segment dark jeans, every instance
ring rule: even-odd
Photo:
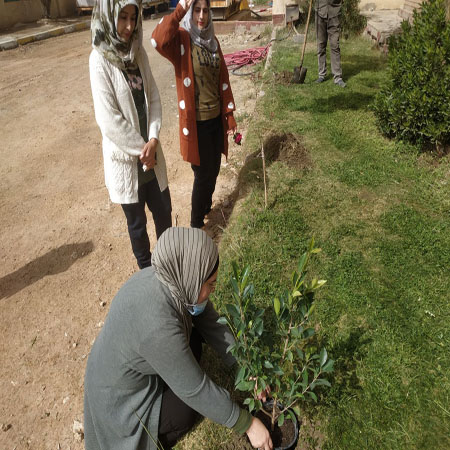
[[[197,121],[198,144],[200,161],[200,166],[191,165],[194,172],[194,181],[191,202],[191,227],[200,228],[204,227],[204,217],[211,211],[212,201],[212,196],[215,190],[216,180],[220,170],[221,156],[223,150],[224,140],[224,135],[221,114],[216,118],[204,121]]]
[[[168,187],[161,193],[156,176],[153,180],[140,186],[138,190],[138,203],[126,204],[121,205],[126,216],[128,228],[132,249],[137,261],[139,268],[142,269],[151,265],[151,259],[150,244],[146,226],[147,224],[147,218],[145,210],[146,203],[152,214],[156,232],[157,238],[168,228],[172,226],[171,210],[172,212],[170,193]]]
[[[199,414],[188,406],[173,393],[166,384],[163,394],[160,415],[158,438],[165,450],[171,449],[181,437],[191,430],[199,416]],[[193,327],[190,340],[190,346],[196,360],[200,362],[202,351],[202,345],[203,339],[196,329]]]

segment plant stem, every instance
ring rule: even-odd
[[[272,433],[274,430],[275,423],[276,417],[275,418],[276,413],[277,401],[275,398],[273,402],[272,412],[271,429]]]

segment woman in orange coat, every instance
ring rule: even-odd
[[[236,133],[236,124],[233,114],[235,106],[227,69],[219,43],[215,37],[209,0],[181,0],[173,13],[162,18],[152,35],[152,44],[160,54],[170,60],[174,66],[178,99],[180,146],[183,159],[191,163],[194,174],[194,181],[192,193],[191,220],[190,227],[203,228],[205,215],[210,212],[217,177],[219,173],[222,153],[227,157],[228,147],[228,134]]]

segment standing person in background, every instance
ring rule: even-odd
[[[89,58],[90,76],[96,120],[102,133],[105,182],[112,202],[121,204],[126,217],[133,252],[141,269],[151,265],[150,244],[146,226],[147,220],[145,209],[146,204],[152,213],[156,231],[157,238],[172,224],[171,215],[171,201],[164,157],[159,141],[159,135],[161,124],[161,105],[159,93],[151,71],[147,55],[142,45],[142,0],[96,0],[91,23],[93,49]]]
[[[318,53],[318,61],[319,75],[316,83],[323,83],[327,74],[326,54],[327,40],[330,44],[331,58],[331,69],[334,79],[334,83],[341,87],[347,86],[342,77],[342,72],[340,58],[340,48],[339,44],[340,26],[340,21],[339,17],[341,12],[342,0],[316,0],[315,7],[316,30]]]
[[[227,156],[228,148],[228,134],[236,133],[236,124],[233,114],[235,107],[227,69],[219,43],[215,37],[209,0],[181,0],[173,13],[162,18],[152,35],[152,44],[160,54],[174,64],[178,99],[180,146],[183,159],[191,163],[194,175],[191,205],[191,227],[204,228],[204,217],[210,212],[217,178],[219,173],[222,153]]]

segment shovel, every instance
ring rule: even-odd
[[[292,83],[299,84],[303,84],[307,73],[307,68],[303,66],[303,62],[304,56],[307,40],[308,31],[310,16],[312,5],[313,0],[310,0],[308,13],[305,31],[304,40],[300,62],[300,66],[294,68]]]

